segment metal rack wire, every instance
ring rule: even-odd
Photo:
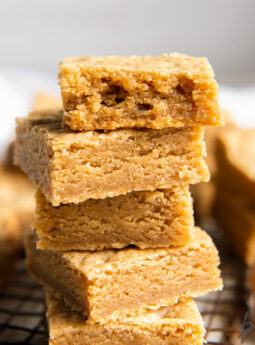
[[[24,265],[23,259],[20,259],[17,266],[16,272],[11,280],[0,291],[0,345],[47,345],[47,329],[45,319],[45,312],[43,290],[39,285],[33,282],[27,274]],[[235,345],[242,344],[242,339],[239,338],[242,323],[245,314],[247,310],[246,299],[248,292],[245,287],[245,267],[234,256],[224,244],[222,239],[216,237],[216,241],[221,254],[222,262],[222,269],[225,289],[221,292],[210,293],[204,297],[197,299],[198,306],[204,319],[207,332],[206,339],[208,345]]]
[[[211,293],[207,295],[197,299],[198,306],[205,322],[206,334],[205,339],[208,345],[236,345],[243,344],[245,339],[240,338],[241,330],[244,317],[248,309],[247,303],[249,292],[245,284],[246,278],[246,268],[235,256],[228,247],[221,236],[215,236],[215,231],[212,235],[220,252],[222,275],[224,283],[224,287],[223,291]]]
[[[45,328],[45,312],[43,291],[41,286],[32,281],[28,275],[25,268],[23,259],[20,259],[17,265],[17,269],[11,280],[0,290],[0,344],[3,345],[15,344],[16,345],[43,345],[47,344],[47,340]]]

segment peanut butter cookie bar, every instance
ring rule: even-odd
[[[22,241],[25,229],[27,229],[34,217],[34,188],[23,173],[9,167],[0,166],[0,284],[6,280],[11,272],[19,253],[20,253],[22,246]]]
[[[69,310],[50,293],[47,293],[47,315],[49,327],[49,345],[85,345],[98,344],[102,345],[106,344],[117,345],[152,345],[156,344],[165,345],[202,345],[205,332],[201,316],[193,300],[192,299],[170,306],[163,307],[153,311],[148,310],[144,313],[138,314],[131,319],[125,319],[122,321],[110,322],[102,324],[93,322]]]
[[[78,204],[67,204],[54,207],[44,196],[40,190],[36,193],[36,221],[34,225],[39,235],[38,248],[42,249],[61,250],[99,250],[107,248],[122,248],[132,244],[140,248],[179,246],[187,244],[190,239],[190,232],[193,226],[193,217],[192,200],[187,185],[181,185],[170,189],[142,192],[133,192],[111,198],[99,199],[90,199]]]
[[[234,128],[227,128],[220,132],[220,134],[217,140],[216,155],[218,168],[217,181],[223,185],[230,191],[234,192],[236,194],[240,194],[244,195],[251,200],[255,201],[255,163],[254,165],[255,157],[255,129],[243,129],[236,127]]]
[[[171,128],[158,130],[148,129],[121,129],[105,133],[98,131],[75,132],[61,126],[62,113],[53,113],[46,115],[40,112],[31,114],[29,118],[19,119],[17,123],[15,150],[15,163],[21,167],[35,185],[40,186],[47,199],[56,207],[61,203],[78,203],[91,198],[99,198],[112,197],[133,191],[150,190],[170,188],[177,185],[195,183],[209,180],[208,168],[204,160],[205,148],[203,137],[203,127],[187,127],[180,129]]]
[[[255,265],[255,209],[254,202],[250,200],[243,195],[233,193],[225,189],[223,185],[221,187],[217,186],[217,191],[214,206],[214,214],[215,218],[221,227],[233,248],[242,260],[248,265]]]
[[[65,252],[40,250],[36,249],[36,235],[35,231],[30,231],[26,239],[27,266],[31,274],[48,289],[55,291],[56,295],[74,310],[78,310],[84,315],[95,321],[102,322],[109,319],[114,320],[121,319],[146,309],[157,309],[161,306],[174,304],[181,298],[197,297],[213,290],[222,289],[222,282],[220,277],[218,252],[208,234],[198,228],[194,228],[191,237],[191,241],[187,246],[166,248],[148,249],[139,249],[129,248],[120,250],[86,251],[77,251]]]
[[[213,71],[206,58],[197,58],[178,54],[166,55],[161,56],[127,57],[108,56],[102,57],[67,58],[60,65],[59,82],[61,89],[65,114],[64,123],[75,130],[113,129],[127,127],[144,127],[158,129],[172,127],[182,127],[188,125],[220,125],[221,121],[217,97],[218,93],[218,88]]]

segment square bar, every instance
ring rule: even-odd
[[[202,345],[205,332],[203,321],[195,303],[192,299],[176,304],[170,307],[163,307],[153,311],[147,311],[142,314],[138,314],[131,319],[121,321],[104,323],[105,324],[95,323],[69,310],[50,293],[47,293],[47,315],[49,327],[49,345],[90,345],[94,344],[107,345],[139,345],[153,345],[157,344],[164,345]]]
[[[0,286],[8,278],[20,253],[23,243],[23,233],[31,223],[34,217],[34,189],[32,185],[23,173],[15,169],[3,166],[0,166]]]
[[[186,245],[190,239],[190,232],[194,224],[193,215],[192,199],[187,185],[181,185],[170,189],[150,191],[133,192],[111,198],[99,199],[90,199],[78,204],[66,204],[55,207],[46,199],[40,190],[36,193],[36,221],[34,225],[39,236],[37,247],[41,249],[60,250],[98,250],[110,248],[122,248],[132,244],[140,248],[147,248],[177,246]]]
[[[217,175],[217,180],[229,190],[236,194],[240,194],[244,195],[251,200],[255,201],[255,163],[254,165],[255,157],[255,129],[242,129],[237,127],[235,128],[227,128],[220,132],[220,134],[217,139],[216,152],[217,164],[219,173]]]
[[[35,205],[34,198],[35,190],[33,186],[26,176],[20,171],[15,168],[11,168],[0,166],[0,208],[3,214],[7,213],[11,213],[15,216],[10,218],[10,222],[12,222],[13,218],[16,218],[19,224],[18,223],[20,237],[21,239],[21,233],[26,230],[33,220],[34,218],[34,211]],[[4,208],[7,211],[3,211]]]
[[[214,216],[221,227],[233,248],[242,260],[248,265],[255,265],[255,207],[253,202],[243,195],[239,195],[226,190],[223,185],[218,185],[214,206]]]
[[[121,129],[104,133],[99,131],[75,132],[61,126],[62,114],[53,112],[47,114],[40,112],[31,114],[29,118],[17,120],[17,125],[15,149],[15,161],[29,177],[34,184],[41,187],[46,198],[56,207],[61,203],[78,203],[91,198],[99,198],[112,197],[134,191],[150,190],[170,188],[177,185],[195,183],[209,180],[208,168],[204,160],[205,148],[203,137],[203,127],[189,127],[181,129],[172,128],[159,130],[147,129]]]
[[[191,241],[186,247],[179,247],[148,249],[139,249],[129,248],[120,250],[86,251],[73,251],[69,252],[36,250],[36,232],[31,230],[26,239],[27,266],[30,272],[39,282],[52,291],[62,300],[74,310],[78,310],[84,315],[97,322],[103,322],[109,319],[113,320],[122,319],[129,315],[133,315],[145,309],[157,309],[162,306],[174,304],[180,299],[203,295],[210,291],[223,288],[220,276],[218,252],[208,234],[198,228],[193,228]]]
[[[84,130],[111,129],[137,127],[144,127],[158,129],[173,127],[182,127],[188,125],[220,125],[221,121],[218,103],[218,88],[213,71],[207,59],[191,57],[180,54],[169,55],[165,54],[161,56],[127,57],[108,56],[101,57],[66,58],[59,66],[60,71],[59,78],[65,114],[64,123],[74,130]]]
[[[212,212],[213,204],[215,196],[215,177],[217,172],[218,164],[216,157],[216,147],[217,139],[222,132],[222,135],[227,128],[232,128],[237,126],[233,121],[231,114],[225,109],[221,109],[221,117],[224,122],[226,127],[219,128],[215,127],[207,127],[205,130],[205,139],[207,154],[206,160],[210,173],[211,177],[209,183],[202,183],[196,184],[191,186],[191,193],[194,200],[194,210],[196,222],[199,224],[205,224],[212,216]]]

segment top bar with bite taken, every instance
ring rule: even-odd
[[[123,57],[114,56],[98,57],[66,58],[59,66],[60,71],[59,78],[65,115],[64,124],[75,130],[116,129],[126,127],[139,127],[159,129],[171,127],[178,128],[188,125],[216,126],[222,123],[220,116],[218,102],[218,88],[213,71],[207,59],[192,57],[180,54],[162,55],[163,56]]]

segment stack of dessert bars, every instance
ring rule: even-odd
[[[64,110],[31,113],[27,118],[17,120],[15,160],[37,187],[36,202],[36,220],[26,238],[27,266],[31,274],[46,288],[50,344],[85,344],[155,344],[182,345],[203,343],[204,331],[202,319],[192,298],[223,288],[220,276],[218,252],[208,234],[194,226],[192,201],[188,185],[209,180],[208,169],[204,160],[205,148],[203,137],[203,126],[221,124],[217,99],[218,90],[212,69],[206,59],[174,54],[157,57],[105,57],[67,58],[60,65],[59,81],[61,88]]]

